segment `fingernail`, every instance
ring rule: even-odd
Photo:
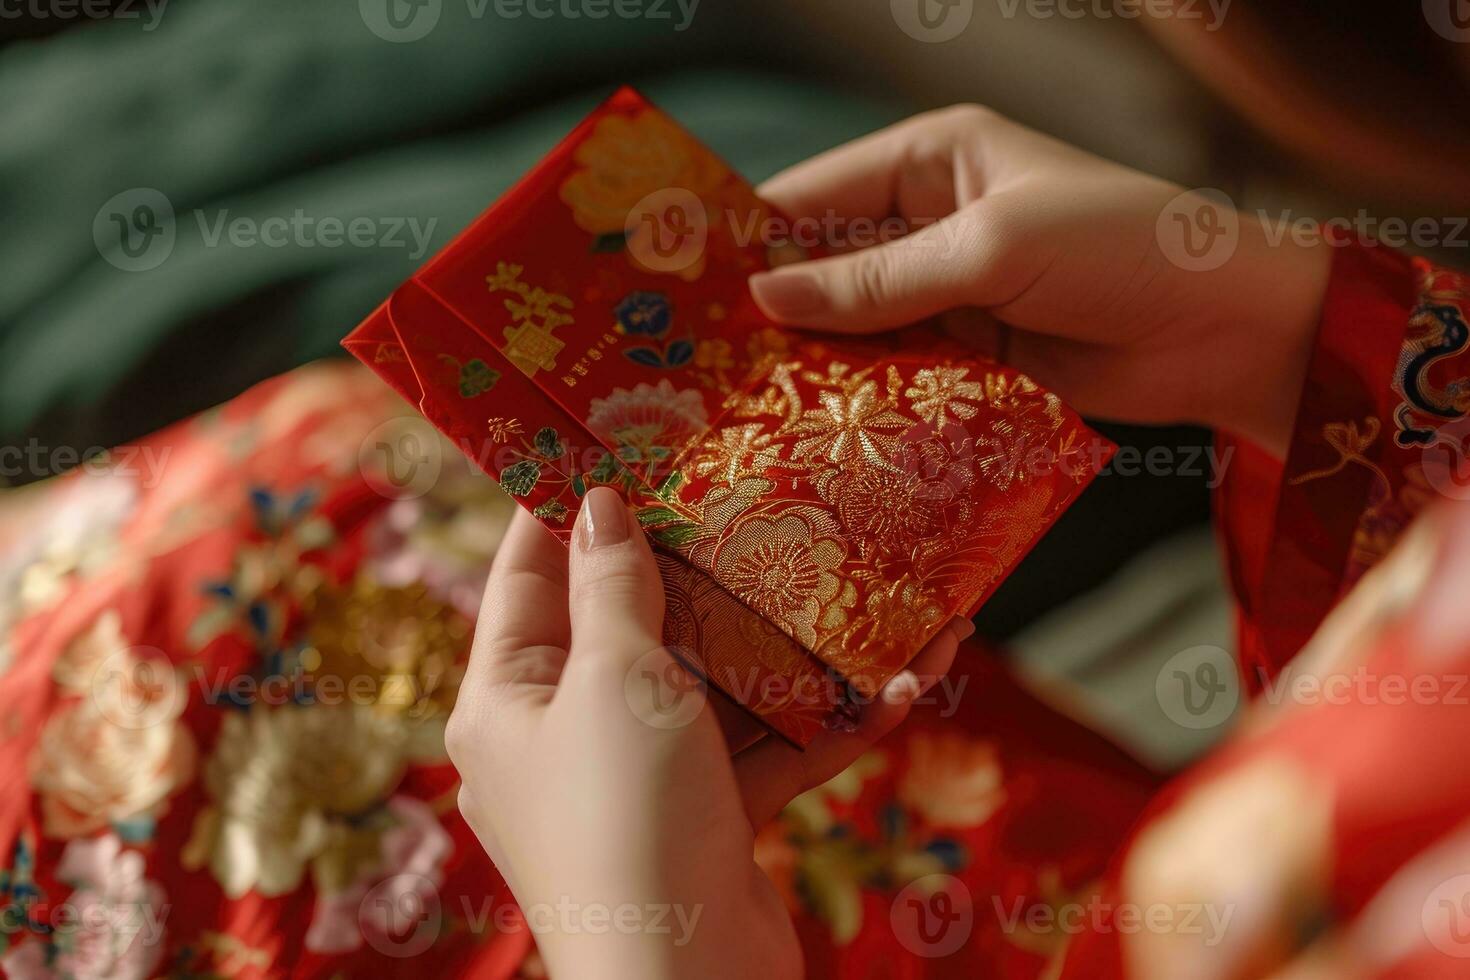
[[[951,627],[956,635],[957,639],[962,642],[975,634],[976,628],[971,620],[959,617],[957,617],[951,621]]]
[[[629,540],[629,513],[622,499],[614,490],[604,487],[597,487],[588,492],[581,508],[581,539],[584,550],[619,544]]]
[[[883,696],[886,702],[893,705],[900,705],[911,701],[918,697],[922,690],[922,685],[918,678],[912,671],[906,669],[901,671],[888,681],[883,690]]]
[[[794,272],[761,272],[750,277],[750,287],[755,300],[767,314],[780,319],[796,319],[821,312],[825,307],[825,299],[815,280],[809,274]]]

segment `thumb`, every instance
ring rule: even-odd
[[[1003,287],[997,266],[1004,240],[1000,229],[982,200],[897,240],[848,254],[790,265],[751,276],[750,287],[755,301],[768,317],[782,324],[867,334],[912,323],[957,307],[999,305],[1009,298],[997,293]]]
[[[634,515],[618,492],[604,486],[589,490],[579,511],[569,562],[570,621],[573,643],[566,670],[580,670],[590,651],[592,661],[611,661],[623,669],[661,643],[664,602],[663,585],[652,551]]]

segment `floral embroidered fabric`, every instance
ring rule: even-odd
[[[660,548],[672,608],[667,639],[700,672],[776,732],[801,745],[824,727],[842,725],[954,615],[970,616],[1105,463],[1113,449],[1055,397],[1002,365],[980,361],[923,329],[868,343],[803,337],[778,330],[755,307],[744,282],[751,273],[804,255],[755,240],[771,210],[711,152],[629,89],[602,106],[521,182],[345,341],[550,528],[565,535],[589,486],[615,484],[639,507],[639,518]]]

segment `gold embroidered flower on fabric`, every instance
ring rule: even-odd
[[[801,439],[794,446],[794,454],[801,459],[817,455],[836,463],[856,466],[863,464],[885,466],[896,451],[899,436],[914,424],[911,420],[893,409],[889,401],[879,396],[877,383],[871,379],[847,384],[844,391],[823,391],[817,396],[821,407],[806,410],[791,431]]]
[[[225,715],[212,756],[205,765],[202,781],[212,803],[200,812],[182,858],[186,868],[208,867],[229,898],[238,898],[252,889],[267,897],[294,892],[309,867],[319,890],[335,891],[379,858],[378,838],[386,827],[362,818],[378,810],[399,782],[409,761],[442,745],[442,726],[416,732],[400,715],[386,715],[364,705],[346,703],[329,705],[262,707]]]
[[[837,573],[848,553],[835,527],[818,528],[824,523],[831,524],[819,510],[796,508],[773,518],[757,514],[742,520],[723,541],[715,559],[715,577],[743,601],[810,650],[817,645],[817,628],[825,606],[838,597],[842,584]]]
[[[973,403],[985,398],[982,383],[967,380],[968,369],[941,366],[930,369],[922,369],[915,373],[913,383],[903,394],[911,400],[912,408],[919,417],[937,428],[942,428],[951,423],[951,416],[958,421],[974,418],[979,409]]]

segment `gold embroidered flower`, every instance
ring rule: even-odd
[[[1003,411],[1015,411],[1031,396],[1035,395],[1039,390],[1033,381],[1024,375],[1017,374],[987,373],[983,382],[985,400],[993,407]]]
[[[920,732],[910,738],[908,744],[908,765],[897,783],[896,794],[905,807],[919,814],[933,827],[968,828],[982,825],[1005,801],[1004,779],[995,746],[990,741],[975,739],[958,732]]]
[[[926,481],[921,474],[908,467],[892,470],[868,466],[843,471],[825,485],[824,496],[834,504],[840,519],[852,538],[865,553],[876,550],[893,555],[913,557],[922,544],[943,525],[943,506],[953,497],[953,489],[944,480]]]
[[[921,369],[915,373],[913,383],[903,394],[911,400],[912,408],[919,417],[937,428],[942,428],[950,423],[952,414],[956,420],[973,419],[979,409],[969,402],[979,401],[985,396],[981,382],[965,380],[969,372],[966,368],[936,367],[931,369]]]
[[[574,154],[579,168],[561,185],[560,196],[572,209],[577,226],[593,234],[602,235],[622,232],[629,210],[650,193],[671,188],[682,188],[702,198],[712,195],[731,174],[721,161],[665,115],[651,109],[632,115],[606,115]]]
[[[705,440],[691,466],[697,475],[707,477],[717,474],[713,479],[733,485],[741,474],[748,471],[744,464],[746,460],[755,457],[750,467],[757,473],[774,461],[774,453],[769,448],[770,436],[759,422],[728,426],[719,432],[718,438]]]
[[[696,347],[694,358],[695,365],[706,370],[724,371],[734,367],[733,348],[727,340],[721,339],[705,339],[699,341]]]
[[[929,591],[912,574],[906,573],[894,581],[875,585],[865,600],[866,623],[867,633],[861,645],[849,640],[848,647],[863,649],[863,663],[888,664],[892,651],[911,652],[931,635],[947,617],[944,610]],[[853,663],[850,669],[855,671],[859,664]]]
[[[846,546],[829,531],[819,531],[801,507],[774,516],[756,515],[745,519],[735,526],[716,554],[714,572],[717,579],[753,609],[810,649],[816,647],[818,626],[825,607],[840,595],[843,584],[838,572],[846,556]]]
[[[1046,465],[1044,443],[1029,431],[1007,419],[1001,418],[991,422],[990,432],[977,435],[975,439],[976,463],[983,475],[1001,491],[1009,490],[1013,484],[1024,483]]]
[[[56,676],[63,689],[83,697],[62,707],[47,720],[32,756],[33,784],[40,798],[44,830],[51,837],[72,838],[86,835],[112,824],[156,813],[167,796],[184,785],[193,773],[196,752],[191,734],[178,720],[185,702],[170,664],[143,664],[128,647],[120,629],[120,617],[113,613],[101,616],[93,627],[73,642],[56,665]]]
[[[353,688],[355,700],[376,705],[383,711],[408,711],[416,718],[451,710],[462,669],[457,662],[467,646],[469,622],[451,608],[431,597],[422,583],[393,589],[360,574],[350,587],[325,585],[309,596],[302,609],[309,618],[309,647],[303,656],[318,686],[331,677],[336,689]]]
[[[661,192],[692,196],[704,207],[703,222],[713,232],[715,223],[721,222],[725,204],[737,205],[724,192],[732,174],[714,154],[658,111],[648,110],[632,115],[610,115],[603,118],[574,154],[579,167],[560,187],[560,198],[571,207],[577,226],[599,237],[624,235],[631,211],[649,196]],[[651,272],[674,271],[687,282],[699,278],[706,265],[706,250],[702,248],[693,260],[677,270],[647,269],[637,259],[646,249],[631,246],[625,254],[635,266]],[[650,232],[641,225],[634,237]]]
[[[793,447],[798,458],[818,454],[836,463],[854,465],[886,465],[896,450],[899,436],[911,426],[911,420],[893,410],[890,402],[879,396],[876,381],[867,380],[848,383],[843,391],[822,391],[819,396],[821,407],[807,410],[791,431],[802,438]]]
[[[346,703],[270,708],[256,705],[249,712],[226,714],[202,780],[212,803],[200,812],[182,858],[186,868],[208,867],[229,898],[239,898],[251,889],[267,897],[295,892],[309,866],[319,892],[338,891],[379,858],[379,838],[385,827],[363,820],[363,815],[378,809],[400,780],[410,760],[421,755],[436,756],[442,752],[442,724],[411,727],[398,715],[381,713],[368,706]]]

